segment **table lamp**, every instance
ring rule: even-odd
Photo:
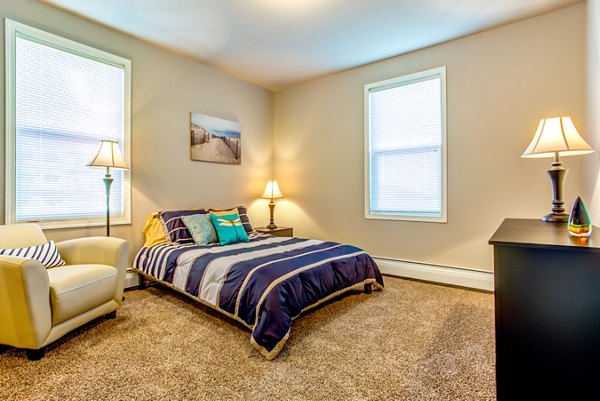
[[[552,185],[553,205],[551,213],[543,217],[542,220],[550,222],[567,222],[569,215],[565,211],[562,195],[564,180],[568,170],[562,166],[559,156],[567,156],[587,154],[594,151],[581,136],[576,129],[570,117],[566,116],[559,117],[542,118],[539,123],[535,136],[521,157],[526,158],[534,158],[553,157],[555,161],[551,163],[551,168],[547,170]]]
[[[106,195],[106,236],[110,236],[110,189],[113,179],[110,173],[110,168],[129,169],[120,150],[118,142],[110,140],[102,140],[96,156],[86,165],[88,166],[101,167],[106,167],[106,173],[103,179],[105,185]]]
[[[277,180],[269,180],[266,185],[264,193],[263,192],[262,198],[266,199],[270,199],[269,207],[270,209],[270,224],[266,227],[269,229],[274,229],[278,227],[274,222],[274,212],[275,204],[274,199],[283,198],[283,196],[279,188]]]

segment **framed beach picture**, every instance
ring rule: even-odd
[[[241,164],[241,137],[240,126],[238,122],[223,119],[195,112],[191,112],[191,118],[190,130],[191,134],[190,143],[190,154],[191,160],[231,164]]]

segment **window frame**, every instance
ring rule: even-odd
[[[16,40],[18,36],[52,48],[102,63],[123,69],[124,75],[123,134],[123,157],[131,168],[131,60],[104,51],[90,46],[16,21],[5,18],[5,74],[6,100],[5,112],[6,119],[5,160],[5,224],[21,223],[16,221]],[[36,222],[45,229],[102,226],[106,225],[106,218],[90,217],[88,218],[75,218]],[[123,217],[119,218],[111,216],[111,225],[118,225],[131,224],[131,170],[124,170],[123,183]],[[95,155],[91,154],[90,160]]]
[[[365,219],[388,220],[443,223],[447,223],[447,129],[446,106],[446,66],[426,70],[364,85],[364,191]],[[441,182],[440,216],[425,216],[413,213],[397,213],[392,214],[372,213],[370,205],[371,201],[371,155],[371,144],[370,97],[371,93],[425,81],[434,78],[440,78],[441,136],[440,150]]]

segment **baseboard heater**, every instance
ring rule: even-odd
[[[126,275],[125,280],[125,284],[124,288],[126,289],[139,286],[140,279],[138,274],[134,272],[130,269],[128,269]]]
[[[393,259],[380,257],[373,257],[383,274],[394,276],[409,278],[450,285],[454,285],[481,290],[490,291],[494,291],[494,277],[493,272],[473,269],[445,266]]]
[[[374,258],[382,273],[388,275],[415,279],[443,284],[452,285],[488,291],[494,291],[494,278],[492,272],[479,270],[436,265],[378,257]],[[135,272],[128,270],[125,282],[125,289],[139,286],[139,276]]]

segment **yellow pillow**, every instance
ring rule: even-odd
[[[163,226],[160,220],[160,213],[156,212],[151,212],[148,216],[143,232],[145,236],[145,240],[144,247],[148,248],[158,244],[169,242],[168,241],[164,231]]]

